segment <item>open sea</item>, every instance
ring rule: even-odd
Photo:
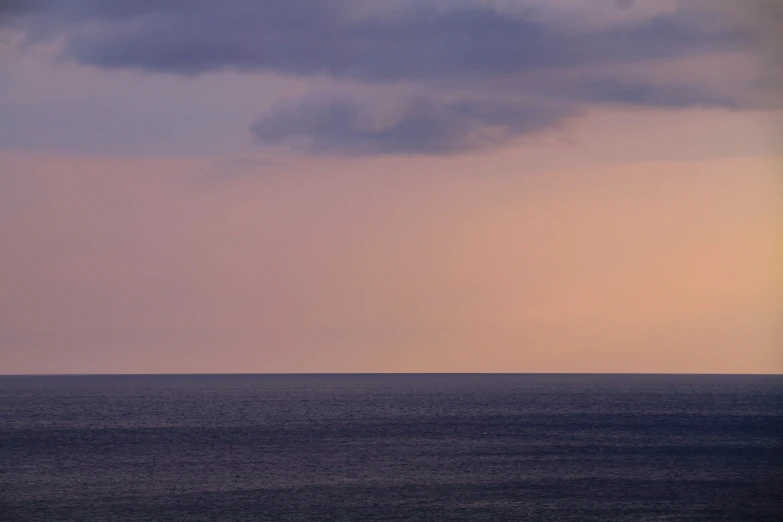
[[[565,375],[417,375],[0,376],[0,521],[363,521],[783,521],[783,376]]]

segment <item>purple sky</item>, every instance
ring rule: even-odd
[[[781,300],[781,110],[783,9],[772,0],[539,0],[215,1],[11,0],[0,5],[0,331],[0,373],[509,371],[779,373],[783,368],[777,325]]]

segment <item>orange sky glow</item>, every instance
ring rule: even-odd
[[[508,372],[783,373],[780,315],[783,298],[783,160],[779,148],[781,112],[770,101],[751,109],[615,107],[598,104],[569,117],[568,123],[509,140],[484,150],[449,153],[310,155],[292,150],[261,153],[234,127],[250,106],[269,107],[280,96],[323,82],[225,72],[191,78],[108,70],[51,59],[51,47],[24,51],[6,38],[1,54],[0,89],[0,119],[16,118],[16,129],[0,123],[0,373]],[[702,60],[705,75],[756,70],[753,63],[729,55]],[[156,127],[156,112],[184,120],[206,98],[215,103],[177,128]],[[644,70],[659,80],[675,76],[682,66],[672,62]],[[62,78],[63,90],[50,93],[39,87]],[[101,113],[117,120],[100,131]],[[126,141],[109,142],[113,132],[129,134]],[[40,86],[26,91],[20,74]],[[132,125],[155,127],[152,138]]]

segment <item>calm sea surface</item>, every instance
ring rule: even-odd
[[[783,521],[783,378],[767,376],[451,375],[362,375],[278,376],[236,375],[228,376],[126,376],[0,377],[0,521],[226,520],[415,521],[485,520],[490,521]]]

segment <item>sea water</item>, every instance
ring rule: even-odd
[[[257,375],[0,377],[0,521],[231,520],[306,521],[739,521],[783,521],[783,376],[545,375]]]

